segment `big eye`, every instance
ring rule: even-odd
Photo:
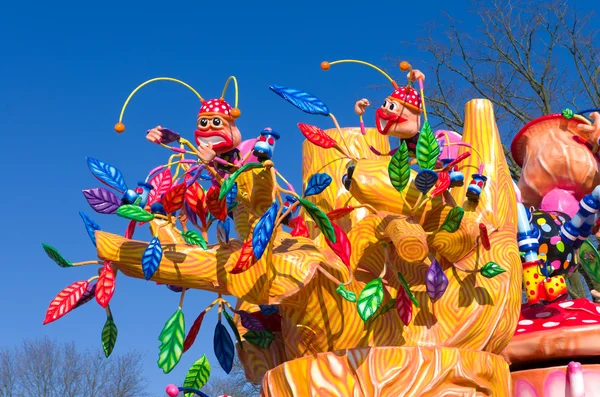
[[[213,126],[217,127],[221,126],[222,123],[221,119],[217,118],[214,118],[212,121]]]
[[[270,145],[274,145],[275,141],[274,142],[274,138],[270,137],[268,139],[268,144]]]
[[[395,103],[394,105],[393,101],[391,104],[390,102],[389,109],[389,110],[393,111],[395,109],[396,105]]]
[[[209,120],[205,118],[201,118],[203,119],[200,119],[199,124],[201,127],[207,127],[209,122]]]
[[[384,100],[383,105],[382,103],[382,108],[386,108],[388,103],[387,100]]]

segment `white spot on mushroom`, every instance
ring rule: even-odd
[[[566,308],[571,306],[575,304],[574,303],[573,301],[565,301],[567,302],[563,302],[558,305],[562,308]]]
[[[555,322],[548,322],[543,324],[543,327],[549,328],[550,327],[554,327],[560,324],[561,323]]]
[[[523,325],[524,326],[533,324],[533,321],[531,320],[522,320],[518,322],[519,325]]]
[[[522,328],[521,329],[517,329],[517,332],[523,332],[526,330]]]
[[[541,313],[537,313],[536,316],[538,318],[545,318],[551,316],[551,313],[549,312],[539,312]]]
[[[597,310],[600,314],[600,306],[596,306],[596,312]]]
[[[570,317],[565,320],[574,320],[577,318],[575,317]]]
[[[598,321],[593,319],[585,319],[581,321],[584,323],[598,323]]]

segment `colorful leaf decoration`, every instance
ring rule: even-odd
[[[206,311],[203,311],[195,320],[186,337],[185,338],[183,346],[183,352],[186,352],[193,345],[201,327]]]
[[[446,172],[448,171],[456,165],[464,160],[469,157],[470,157],[471,153],[472,152],[465,152],[460,155],[455,159],[445,166],[442,170],[442,172]]]
[[[118,330],[111,314],[107,316],[107,319],[103,327],[101,337],[102,344],[105,355],[108,358],[111,354],[115,346],[118,334]]]
[[[449,211],[444,221],[440,227],[440,229],[444,230],[450,233],[456,232],[460,227],[462,219],[464,215],[464,210],[462,207],[456,206]]]
[[[172,186],[172,177],[170,169],[166,167],[166,169],[159,173],[154,176],[148,183],[154,187],[149,193],[148,197],[147,206],[150,206],[156,202],[160,201],[162,196],[168,192]]]
[[[563,109],[561,113],[562,113],[563,117],[569,120],[572,118],[573,118],[574,114],[573,110],[568,108],[564,108],[566,109]]]
[[[123,193],[127,190],[127,186],[125,182],[124,178],[121,172],[116,168],[109,164],[93,158],[87,157],[87,163],[88,167],[94,176],[101,182],[108,186],[113,188],[121,193]]]
[[[451,183],[450,177],[448,172],[442,171],[437,174],[438,178],[434,189],[430,194],[433,198],[441,194],[449,188]]]
[[[193,364],[188,371],[183,386],[184,388],[188,388],[201,389],[208,381],[210,377],[211,371],[211,367],[206,355],[202,355],[202,357]],[[185,393],[185,397],[190,397],[194,395],[194,393],[187,392],[189,393]]]
[[[73,310],[87,303],[92,300],[95,296],[95,294],[97,283],[91,283],[93,284],[88,284],[88,285],[85,292],[84,292],[82,296],[75,306],[74,306],[72,310]]]
[[[438,175],[434,171],[426,169],[419,172],[415,180],[415,185],[421,193],[426,194],[434,186],[438,179]]]
[[[233,365],[234,353],[235,349],[231,337],[222,323],[218,322],[216,325],[214,337],[213,341],[214,349],[215,354],[222,369],[228,374],[230,373]]]
[[[308,215],[313,219],[317,226],[324,235],[328,239],[333,243],[337,242],[336,241],[335,231],[334,230],[330,220],[317,206],[303,198],[299,197],[298,199]]]
[[[126,239],[130,239],[133,237],[137,223],[135,220],[131,220],[128,225],[127,229],[124,236]]]
[[[221,241],[227,244],[229,241],[230,226],[229,219],[226,219],[225,222],[221,221],[218,221],[216,231],[217,229],[217,234],[219,241]]]
[[[262,313],[266,316],[273,316],[279,313],[279,309],[277,305],[259,305],[259,308]]]
[[[316,195],[322,192],[331,184],[332,180],[331,176],[325,173],[319,173],[312,175],[308,181],[307,186],[304,193],[304,197]]]
[[[489,241],[489,236],[486,225],[484,223],[480,223],[479,226],[480,236],[480,240],[484,248],[484,249],[489,251],[491,248],[490,239]]]
[[[253,239],[249,237],[242,246],[240,250],[240,256],[236,264],[229,273],[234,274],[238,274],[243,272],[247,270],[255,264],[257,260],[254,254],[253,245]]]
[[[421,129],[416,148],[416,157],[418,165],[423,169],[432,169],[435,167],[440,151],[439,143],[436,138],[430,125],[427,120],[425,120]]]
[[[600,284],[600,256],[597,251],[595,247],[591,244],[589,240],[585,240],[579,249],[577,255],[578,262],[592,279]]]
[[[368,282],[359,295],[357,302],[358,313],[365,322],[377,312],[383,301],[384,295],[384,289],[381,277]]]
[[[318,115],[329,116],[329,109],[321,100],[310,94],[300,90],[277,85],[274,85],[269,88],[275,93],[299,109],[305,112],[305,113]]]
[[[179,361],[183,352],[183,346],[185,334],[185,325],[184,314],[179,308],[170,318],[165,325],[159,336],[161,344],[159,348],[160,352],[158,362],[158,364],[165,374],[169,373],[176,365]]]
[[[65,268],[73,266],[71,262],[67,260],[53,247],[49,245],[45,244],[42,243],[42,246],[45,252],[48,256],[51,259],[57,264],[61,267]]]
[[[185,199],[187,205],[191,210],[186,210],[186,215],[191,218],[192,214],[196,214],[200,219],[203,228],[206,228],[207,224],[207,213],[206,194],[203,188],[197,182],[187,188]],[[192,221],[193,223],[197,223],[197,219]]]
[[[406,142],[403,140],[398,150],[394,154],[391,159],[388,168],[388,175],[392,185],[398,192],[402,192],[408,184],[410,177],[409,154]]]
[[[394,309],[396,305],[396,300],[394,299],[390,299],[384,304],[383,304],[373,317],[371,317],[370,321],[372,322],[381,315],[382,315]]]
[[[238,310],[237,313],[240,318],[242,326],[247,329],[253,331],[264,331],[265,329],[264,325],[256,317],[249,313],[243,310]]]
[[[142,257],[142,267],[146,280],[150,280],[158,268],[160,263],[162,259],[163,252],[160,241],[156,236],[150,242],[147,247]]]
[[[323,131],[323,130],[315,126],[299,123],[298,126],[300,130],[307,140],[319,147],[327,149],[336,146],[337,142]]]
[[[341,227],[336,224],[332,223],[332,226],[335,232],[336,242],[332,243],[330,240],[326,239],[327,244],[336,254],[343,262],[347,267],[350,267],[351,245],[346,233]]]
[[[326,214],[327,216],[330,220],[332,222],[336,220],[340,219],[349,214],[356,209],[352,206],[347,206],[339,208],[338,208],[331,211]]]
[[[408,284],[401,273],[397,273],[399,281],[407,294],[416,307],[419,307],[419,303],[418,301],[410,289],[409,285]]]
[[[101,230],[98,224],[88,217],[87,215],[80,211],[79,213],[84,223],[84,225],[89,236],[93,243],[95,247],[96,246],[96,242],[95,233],[96,230]]]
[[[235,182],[232,187],[230,191],[226,194],[226,200],[228,211],[230,211],[233,209],[232,207],[236,201],[238,191],[238,187],[237,182]]]
[[[336,288],[336,292],[344,299],[350,302],[356,302],[357,299],[356,294],[352,292],[347,290],[343,284],[341,284]]]
[[[426,274],[426,290],[432,302],[439,300],[445,292],[448,285],[448,279],[441,267],[440,263],[437,260],[433,259]]]
[[[264,213],[256,224],[253,230],[252,242],[252,246],[256,260],[260,260],[267,247],[272,236],[279,206],[277,202],[273,202],[269,209]]]
[[[220,187],[212,185],[206,194],[206,202],[208,210],[215,218],[222,221],[226,219],[227,215],[227,205],[225,199],[220,199]]]
[[[275,334],[267,330],[262,331],[250,331],[244,334],[244,339],[251,344],[264,349],[267,349],[275,339]]]
[[[206,241],[201,234],[196,231],[192,230],[189,230],[185,232],[182,232],[182,236],[186,242],[187,244],[192,245],[199,246],[205,250],[209,249]]]
[[[223,313],[226,319],[228,324],[232,330],[241,349],[243,350],[243,348],[241,338],[238,330],[233,318],[227,311],[223,310]]]
[[[309,237],[310,236],[308,228],[304,220],[301,216],[298,216],[290,220],[289,225],[292,229],[291,233],[291,236]]]
[[[403,288],[398,289],[398,294],[396,298],[396,308],[402,322],[407,326],[410,322],[412,318],[413,311],[412,302],[405,289]]]
[[[104,214],[115,214],[117,210],[121,204],[121,200],[112,192],[106,189],[102,188],[94,188],[90,189],[86,189],[82,191],[85,198],[89,204],[96,212]]]
[[[488,262],[480,269],[480,273],[485,277],[488,278],[492,278],[496,276],[505,272],[507,271],[494,262]]]
[[[87,289],[88,285],[88,281],[78,281],[63,289],[51,302],[47,310],[45,318],[43,323],[44,325],[57,320],[65,315],[73,309],[80,300]]]
[[[226,196],[233,188],[235,184],[235,180],[239,177],[240,174],[249,170],[259,168],[264,168],[264,165],[260,163],[256,163],[252,162],[253,163],[247,163],[238,169],[228,177],[223,180],[218,198],[220,200],[226,197]]]
[[[116,274],[114,270],[111,265],[111,261],[105,261],[102,269],[100,273],[98,281],[96,285],[96,290],[95,296],[98,303],[104,308],[106,308],[112,297],[114,293],[115,289],[115,284]]]
[[[154,219],[154,215],[140,207],[136,205],[127,204],[119,207],[117,211],[117,215],[127,219],[133,220],[139,222],[146,222]]]
[[[169,214],[175,212],[181,208],[183,204],[187,187],[187,185],[185,182],[181,182],[181,183],[175,186],[171,187],[167,193],[162,197],[161,202],[163,205],[166,213]]]

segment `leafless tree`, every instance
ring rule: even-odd
[[[229,374],[222,376],[211,376],[211,377],[208,383],[202,390],[208,395],[212,397],[224,395],[228,395],[234,397],[258,397],[260,394],[260,386],[247,381],[242,365],[236,357],[233,365],[232,370]]]
[[[460,132],[464,125],[463,110],[465,102],[476,97],[488,99],[493,103],[505,146],[505,152],[514,177],[521,175],[519,168],[510,155],[507,145],[517,131],[529,121],[542,115],[559,112],[566,107],[581,111],[585,108],[600,108],[600,82],[598,74],[600,63],[600,53],[595,41],[597,30],[591,23],[592,15],[589,10],[577,10],[575,1],[561,0],[540,1],[536,0],[475,0],[469,11],[477,16],[477,26],[467,25],[459,20],[465,10],[447,11],[441,21],[432,21],[416,43],[407,43],[426,53],[433,61],[422,67],[420,62],[412,62],[427,73],[426,95],[429,114],[435,117],[438,126],[448,127]]]
[[[59,344],[47,338],[24,341],[20,346],[0,349],[0,397],[19,397],[26,396],[49,397],[136,397],[146,395],[147,380],[142,376],[141,355],[136,352],[130,352],[105,358],[102,350],[80,351],[73,343]]]

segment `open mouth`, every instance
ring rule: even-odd
[[[222,132],[218,131],[201,131],[197,130],[195,136],[196,134],[196,141],[198,145],[202,145],[206,146],[210,143],[213,147],[213,149],[218,150],[230,149],[232,145],[231,139]]]
[[[390,128],[395,124],[401,123],[406,121],[406,119],[398,115],[394,114],[387,114],[381,108],[376,111],[376,126],[378,130],[382,134],[387,134]]]

